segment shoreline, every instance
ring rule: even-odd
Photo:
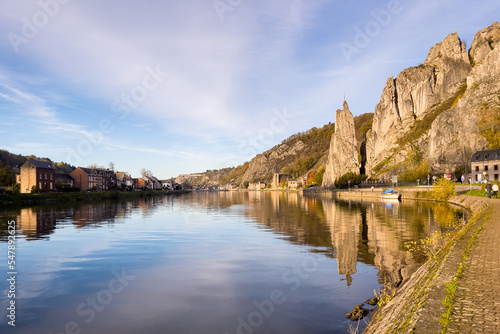
[[[172,195],[189,193],[191,191],[185,190],[152,190],[130,191],[113,190],[111,191],[99,192],[95,191],[91,192],[58,192],[35,194],[0,194],[0,209],[12,206],[27,206],[48,204],[52,204],[63,201],[76,203],[81,202],[89,202],[108,200],[113,200],[141,198],[164,195]]]
[[[485,223],[500,219],[500,217],[490,216],[492,211],[492,204],[483,198],[463,195],[458,195],[451,198],[447,203],[460,206],[471,212],[472,216],[467,224],[450,240],[442,248],[436,257],[427,261],[416,271],[404,285],[397,290],[393,299],[372,315],[366,328],[363,333],[402,333],[406,332],[425,333],[438,333],[442,331],[441,315],[448,310],[441,302],[447,297],[447,283],[452,280],[465,257],[464,252],[475,236]]]

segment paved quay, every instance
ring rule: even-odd
[[[494,211],[474,241],[464,265],[463,276],[459,281],[447,333],[500,333],[500,214],[500,199],[487,200],[494,206]]]
[[[439,253],[437,257],[422,266],[397,293],[391,301],[374,315],[364,333],[443,333],[442,314],[448,310],[442,302],[448,296],[446,286],[455,276],[468,246],[472,239],[472,244],[465,260],[461,275],[457,282],[457,288],[446,333],[500,333],[500,286],[498,280],[500,276],[500,243],[495,241],[500,241],[500,199],[490,199],[460,195],[451,199],[450,203],[466,207],[476,214],[476,219]]]

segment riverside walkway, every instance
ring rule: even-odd
[[[446,284],[454,278],[461,263],[469,243],[471,247],[465,259],[460,277],[457,281],[457,287],[449,319],[445,323],[447,324],[446,333],[500,333],[500,270],[500,199],[489,199],[478,197],[460,195],[451,199],[450,203],[466,207],[477,214],[474,222],[456,239],[447,245],[437,257],[423,265],[396,294],[394,298],[375,315],[363,333],[371,334],[388,333],[443,333],[444,326],[442,316],[448,309],[442,303],[448,295]]]
[[[459,281],[447,333],[500,333],[500,217],[500,199],[486,200],[493,205],[493,212],[483,229],[474,241],[464,265],[463,276]]]

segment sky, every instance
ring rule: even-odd
[[[236,166],[267,150],[291,135],[335,121],[335,110],[341,108],[345,97],[354,116],[373,112],[388,78],[408,67],[422,64],[432,46],[456,31],[469,46],[476,32],[498,20],[500,9],[499,1],[361,0],[347,1],[325,0],[200,0],[178,1],[168,0],[118,1],[36,0],[12,1],[0,0],[0,148],[17,154],[34,155],[85,167],[94,164],[106,167],[113,161],[116,170],[129,172],[136,178],[144,167],[163,179],[183,174]]]

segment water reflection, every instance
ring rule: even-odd
[[[0,212],[2,241],[6,240],[6,220],[15,219],[18,225],[20,256],[18,260],[23,284],[19,286],[19,317],[24,320],[22,333],[40,333],[59,332],[69,320],[75,320],[89,333],[147,333],[170,332],[181,333],[200,332],[237,333],[237,317],[245,317],[255,311],[254,301],[266,301],[273,290],[279,289],[286,293],[287,302],[276,307],[276,311],[258,330],[263,333],[317,333],[346,332],[347,324],[344,314],[371,295],[373,290],[383,284],[397,286],[410,276],[423,260],[405,252],[404,242],[421,239],[437,231],[444,230],[461,213],[447,205],[423,202],[396,203],[340,201],[303,197],[295,193],[267,192],[231,192],[209,193],[202,192],[179,196],[160,196],[124,201],[108,201],[89,204],[46,206],[15,209]],[[96,296],[113,278],[112,270],[123,270],[135,278],[93,322],[88,324],[74,311],[82,302]],[[294,270],[304,264],[314,264],[314,271],[297,277]],[[0,295],[0,307],[4,307],[7,299]],[[6,242],[1,242],[0,252],[6,251]],[[0,263],[0,269],[6,272],[5,263]],[[301,288],[292,290],[298,281]]]
[[[372,202],[338,201],[319,198],[303,197],[296,193],[272,192],[230,192],[218,194],[193,193],[195,201],[208,208],[242,204],[248,204],[244,212],[257,222],[292,243],[324,248],[323,253],[337,259],[338,273],[345,276],[344,280],[349,287],[352,283],[353,276],[357,271],[358,262],[374,265],[379,269],[380,283],[396,287],[405,281],[426,259],[407,253],[404,246],[405,242],[422,239],[439,231],[444,231],[451,227],[452,223],[459,219],[463,213],[459,210],[443,203],[438,203],[407,201],[403,202],[377,201]]]

